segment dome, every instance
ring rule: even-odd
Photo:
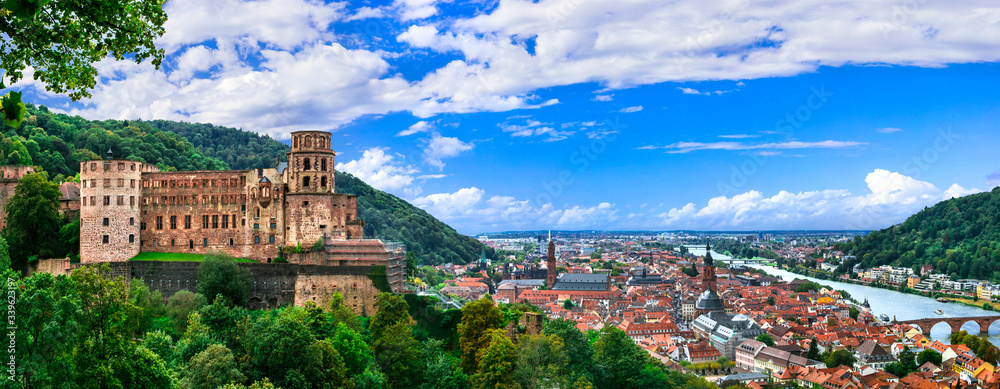
[[[709,289],[701,294],[697,300],[695,305],[695,309],[701,311],[724,311],[725,307],[721,298],[713,290]]]

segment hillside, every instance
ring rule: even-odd
[[[845,252],[853,252],[857,260],[846,263],[838,269],[842,272],[859,262],[863,268],[888,264],[907,267],[918,267],[925,264],[932,264],[935,270],[949,274],[953,277],[1000,281],[1000,188],[994,188],[992,192],[981,193],[941,202],[910,217],[902,223],[882,230],[872,232],[865,237],[834,247]]]
[[[92,120],[50,112],[46,107],[27,104],[28,112],[20,130],[5,126],[0,138],[0,163],[37,165],[50,174],[50,178],[58,180],[78,174],[79,161],[100,158],[110,149],[115,157],[154,163],[164,170],[207,170],[244,169],[273,166],[289,149],[288,145],[268,137],[232,128],[203,124],[159,120],[153,121]],[[406,243],[408,251],[413,252],[423,264],[434,265],[449,262],[464,264],[478,259],[483,246],[480,242],[461,234],[422,210],[392,195],[375,189],[351,175],[338,172],[336,179],[337,192],[359,195],[359,217],[366,221],[365,235]],[[486,248],[487,257],[496,258],[493,249]]]

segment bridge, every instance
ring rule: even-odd
[[[919,327],[925,336],[929,336],[931,331],[932,327],[940,323],[945,323],[949,325],[952,333],[959,332],[964,324],[970,322],[974,322],[978,324],[980,328],[980,333],[988,333],[990,325],[994,322],[1000,319],[1000,314],[993,316],[957,317],[926,318],[910,320],[896,321],[891,322],[894,324],[907,324]]]

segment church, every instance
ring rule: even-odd
[[[722,355],[731,360],[735,360],[735,348],[746,339],[753,339],[767,332],[746,315],[726,313],[724,301],[717,294],[717,285],[710,245],[706,245],[706,254],[704,258],[703,278],[702,282],[705,290],[698,298],[695,304],[695,318],[691,328],[698,338],[708,340]]]

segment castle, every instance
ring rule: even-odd
[[[81,230],[80,243],[80,262],[85,263],[128,261],[140,252],[202,253],[223,251],[236,257],[247,258],[260,262],[270,262],[279,256],[279,249],[289,246],[311,246],[322,240],[324,244],[334,244],[339,240],[357,240],[352,246],[361,246],[364,222],[357,218],[357,196],[335,193],[334,176],[335,153],[330,146],[330,133],[317,131],[292,132],[292,146],[285,162],[273,168],[220,171],[162,171],[153,165],[136,161],[113,159],[83,161],[80,167]],[[372,251],[361,247],[361,252]]]

